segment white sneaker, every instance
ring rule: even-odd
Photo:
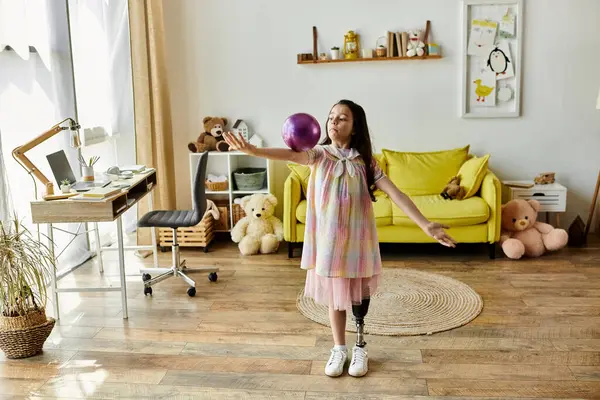
[[[337,349],[333,348],[331,351],[331,355],[326,365],[325,370],[325,374],[332,377],[336,377],[341,375],[345,364],[347,359],[347,354],[345,350]]]
[[[351,376],[358,377],[364,376],[368,371],[368,360],[367,351],[363,348],[354,345],[352,352],[352,359],[349,368],[348,372]]]

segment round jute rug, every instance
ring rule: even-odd
[[[452,278],[427,272],[401,268],[400,269],[384,268],[378,291],[371,299],[368,313],[365,318],[364,332],[372,335],[404,336],[430,334],[465,325],[479,315],[483,307],[483,302],[479,294],[466,284]],[[316,303],[310,298],[305,297],[302,289],[297,298],[297,307],[304,316],[322,325],[330,326],[327,307]],[[347,312],[347,331],[356,332],[356,326],[350,308]]]

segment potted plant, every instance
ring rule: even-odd
[[[61,181],[61,186],[60,186],[62,194],[66,194],[70,193],[71,188],[71,184],[69,180],[67,179],[65,179]]]
[[[51,273],[55,267],[55,263],[52,253],[46,245],[35,238],[15,217],[12,221],[4,223],[0,221],[0,348],[9,359],[31,357],[41,352],[44,343],[54,327],[55,319],[46,317],[45,310],[47,295],[46,289]]]
[[[340,58],[340,56],[339,47],[335,46],[333,46],[330,50],[331,58],[332,60],[336,60]]]

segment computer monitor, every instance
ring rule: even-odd
[[[77,182],[72,169],[63,150],[47,155],[46,157],[58,185],[59,187],[61,183],[65,179],[70,182],[72,189],[79,190],[88,190],[97,187],[102,187],[110,181]]]

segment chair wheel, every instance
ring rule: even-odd
[[[217,281],[217,279],[218,277],[216,272],[212,272],[208,274],[209,281],[213,282]]]
[[[188,296],[193,297],[195,296],[196,292],[196,288],[194,287],[190,287],[187,291]]]
[[[203,249],[203,252],[206,253],[208,252],[208,247],[205,246]]]
[[[144,294],[145,296],[149,294],[150,295],[152,295],[152,288],[150,287],[145,287],[144,290]]]
[[[147,273],[144,273],[142,276],[142,280],[145,282],[151,279],[151,275]]]

